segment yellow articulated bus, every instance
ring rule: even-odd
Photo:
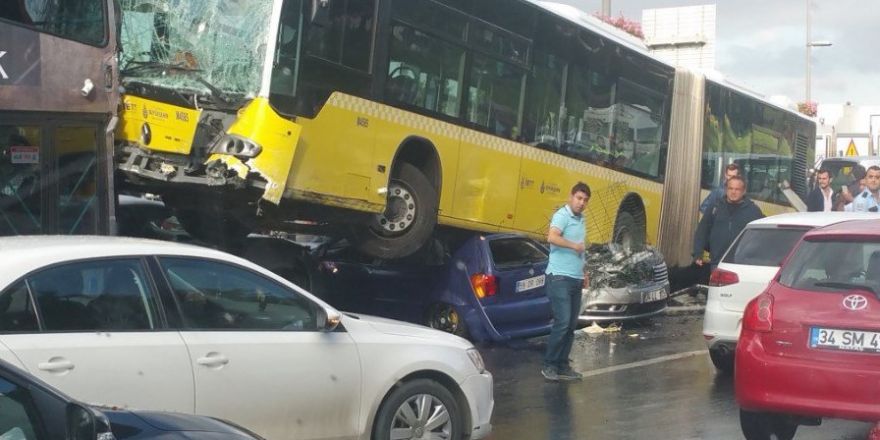
[[[552,212],[565,201],[574,182],[587,181],[594,193],[588,208],[589,241],[658,244],[672,262],[690,262],[689,239],[697,220],[700,195],[717,183],[726,164],[739,160],[751,181],[749,191],[768,212],[789,209],[775,182],[789,181],[797,192],[805,192],[806,160],[813,156],[814,124],[790,111],[771,105],[750,92],[692,71],[676,68],[650,57],[641,44],[566,6],[521,0],[178,0],[172,9],[166,0],[122,0],[120,69],[125,93],[117,142],[117,163],[128,183],[162,194],[192,233],[211,240],[235,239],[255,227],[293,231],[317,224],[337,232],[348,231],[364,253],[383,258],[403,257],[420,249],[438,225],[480,231],[510,231],[544,238]],[[761,157],[761,167],[750,167],[749,157]]]

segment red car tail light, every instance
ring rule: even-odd
[[[709,286],[715,287],[719,287],[724,286],[735,284],[739,282],[738,276],[736,273],[722,269],[716,269],[710,274]]]
[[[496,276],[479,273],[471,276],[471,284],[477,297],[481,299],[487,297],[494,296],[497,292],[497,287]]]
[[[743,329],[758,332],[770,332],[772,328],[774,297],[768,293],[763,293],[749,302],[744,312],[743,319]]]

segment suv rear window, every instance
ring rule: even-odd
[[[780,283],[791,288],[816,291],[832,291],[849,290],[860,287],[866,287],[875,292],[880,292],[880,242],[865,242],[861,239],[850,241],[804,241],[795,252],[780,274]]]
[[[789,228],[747,228],[732,245],[722,261],[723,263],[763,266],[779,266],[800,238],[807,232],[809,228]]]
[[[528,239],[524,238],[503,238],[490,241],[489,245],[496,268],[514,267],[519,265],[532,264],[544,261],[548,259],[548,254],[545,249]]]

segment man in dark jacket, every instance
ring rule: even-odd
[[[704,251],[709,250],[712,268],[716,267],[724,253],[736,237],[749,222],[765,216],[757,205],[745,196],[745,183],[741,176],[733,176],[727,180],[725,197],[717,201],[705,214],[700,221],[694,237],[693,255],[696,266],[703,266],[705,262],[703,258]]]
[[[831,186],[832,180],[830,173],[827,169],[820,169],[816,174],[816,178],[817,186],[808,194],[807,201],[807,207],[809,212],[830,212],[834,209],[838,195]]]

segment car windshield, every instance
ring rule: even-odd
[[[730,248],[721,262],[732,264],[763,266],[779,266],[797,242],[809,228],[747,228],[738,238]]]
[[[121,7],[123,11],[120,36],[121,50],[119,62],[124,83],[135,82],[226,99],[223,95],[254,97],[259,91],[271,28],[270,19],[274,0],[244,0],[230,1],[208,0],[121,0]]]
[[[798,289],[814,291],[866,290],[880,293],[880,242],[859,240],[843,241],[844,240],[826,241],[804,241],[797,249],[789,262],[783,267],[780,277],[780,283],[786,286]]]

